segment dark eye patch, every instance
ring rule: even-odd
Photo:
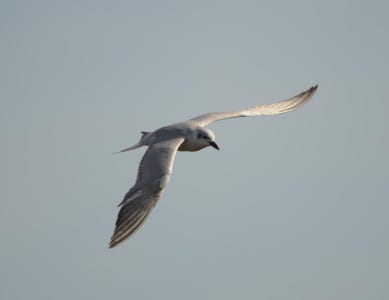
[[[199,132],[197,137],[200,139],[209,139],[208,136],[201,133],[200,134]]]

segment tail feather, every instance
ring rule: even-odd
[[[142,136],[141,137],[140,141],[138,142],[142,142],[145,138],[150,132],[145,131],[141,131]]]
[[[144,142],[143,144],[145,137],[151,132],[141,131],[142,136],[141,137],[139,141],[139,142],[132,146],[128,148],[126,148],[118,152],[115,153],[120,153],[136,149],[145,145]]]

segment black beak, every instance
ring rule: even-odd
[[[209,143],[212,147],[218,150],[219,150],[219,149],[218,145],[214,142],[213,141]]]

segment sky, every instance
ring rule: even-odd
[[[388,1],[87,1],[4,1],[0,3],[0,167],[0,239],[0,299],[222,299],[340,299],[389,299],[389,256],[389,171],[388,150],[389,70]],[[309,103],[298,110],[278,116],[234,119],[212,124],[220,151],[209,148],[195,153],[178,153],[170,182],[145,225],[130,239],[113,249],[107,249],[118,211],[117,205],[134,182],[138,164],[144,148],[118,155],[112,153],[135,143],[140,137],[140,131],[148,131],[211,111],[234,110],[288,98],[318,83],[318,92]]]

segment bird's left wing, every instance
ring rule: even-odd
[[[120,204],[121,208],[118,215],[114,232],[109,245],[110,249],[132,235],[144,222],[161,195],[163,189],[168,183],[171,174],[175,156],[178,148],[185,139],[181,137],[160,142],[151,145],[144,155],[140,163],[138,171],[137,179],[135,184],[124,197],[123,201]]]
[[[266,104],[252,107],[238,111],[222,112],[217,112],[205,114],[186,121],[195,125],[203,127],[209,124],[217,121],[231,118],[244,117],[264,115],[272,115],[284,113],[291,111],[298,108],[306,103],[314,94],[319,86],[316,85],[301,93],[291,98],[281,101],[269,104]]]

